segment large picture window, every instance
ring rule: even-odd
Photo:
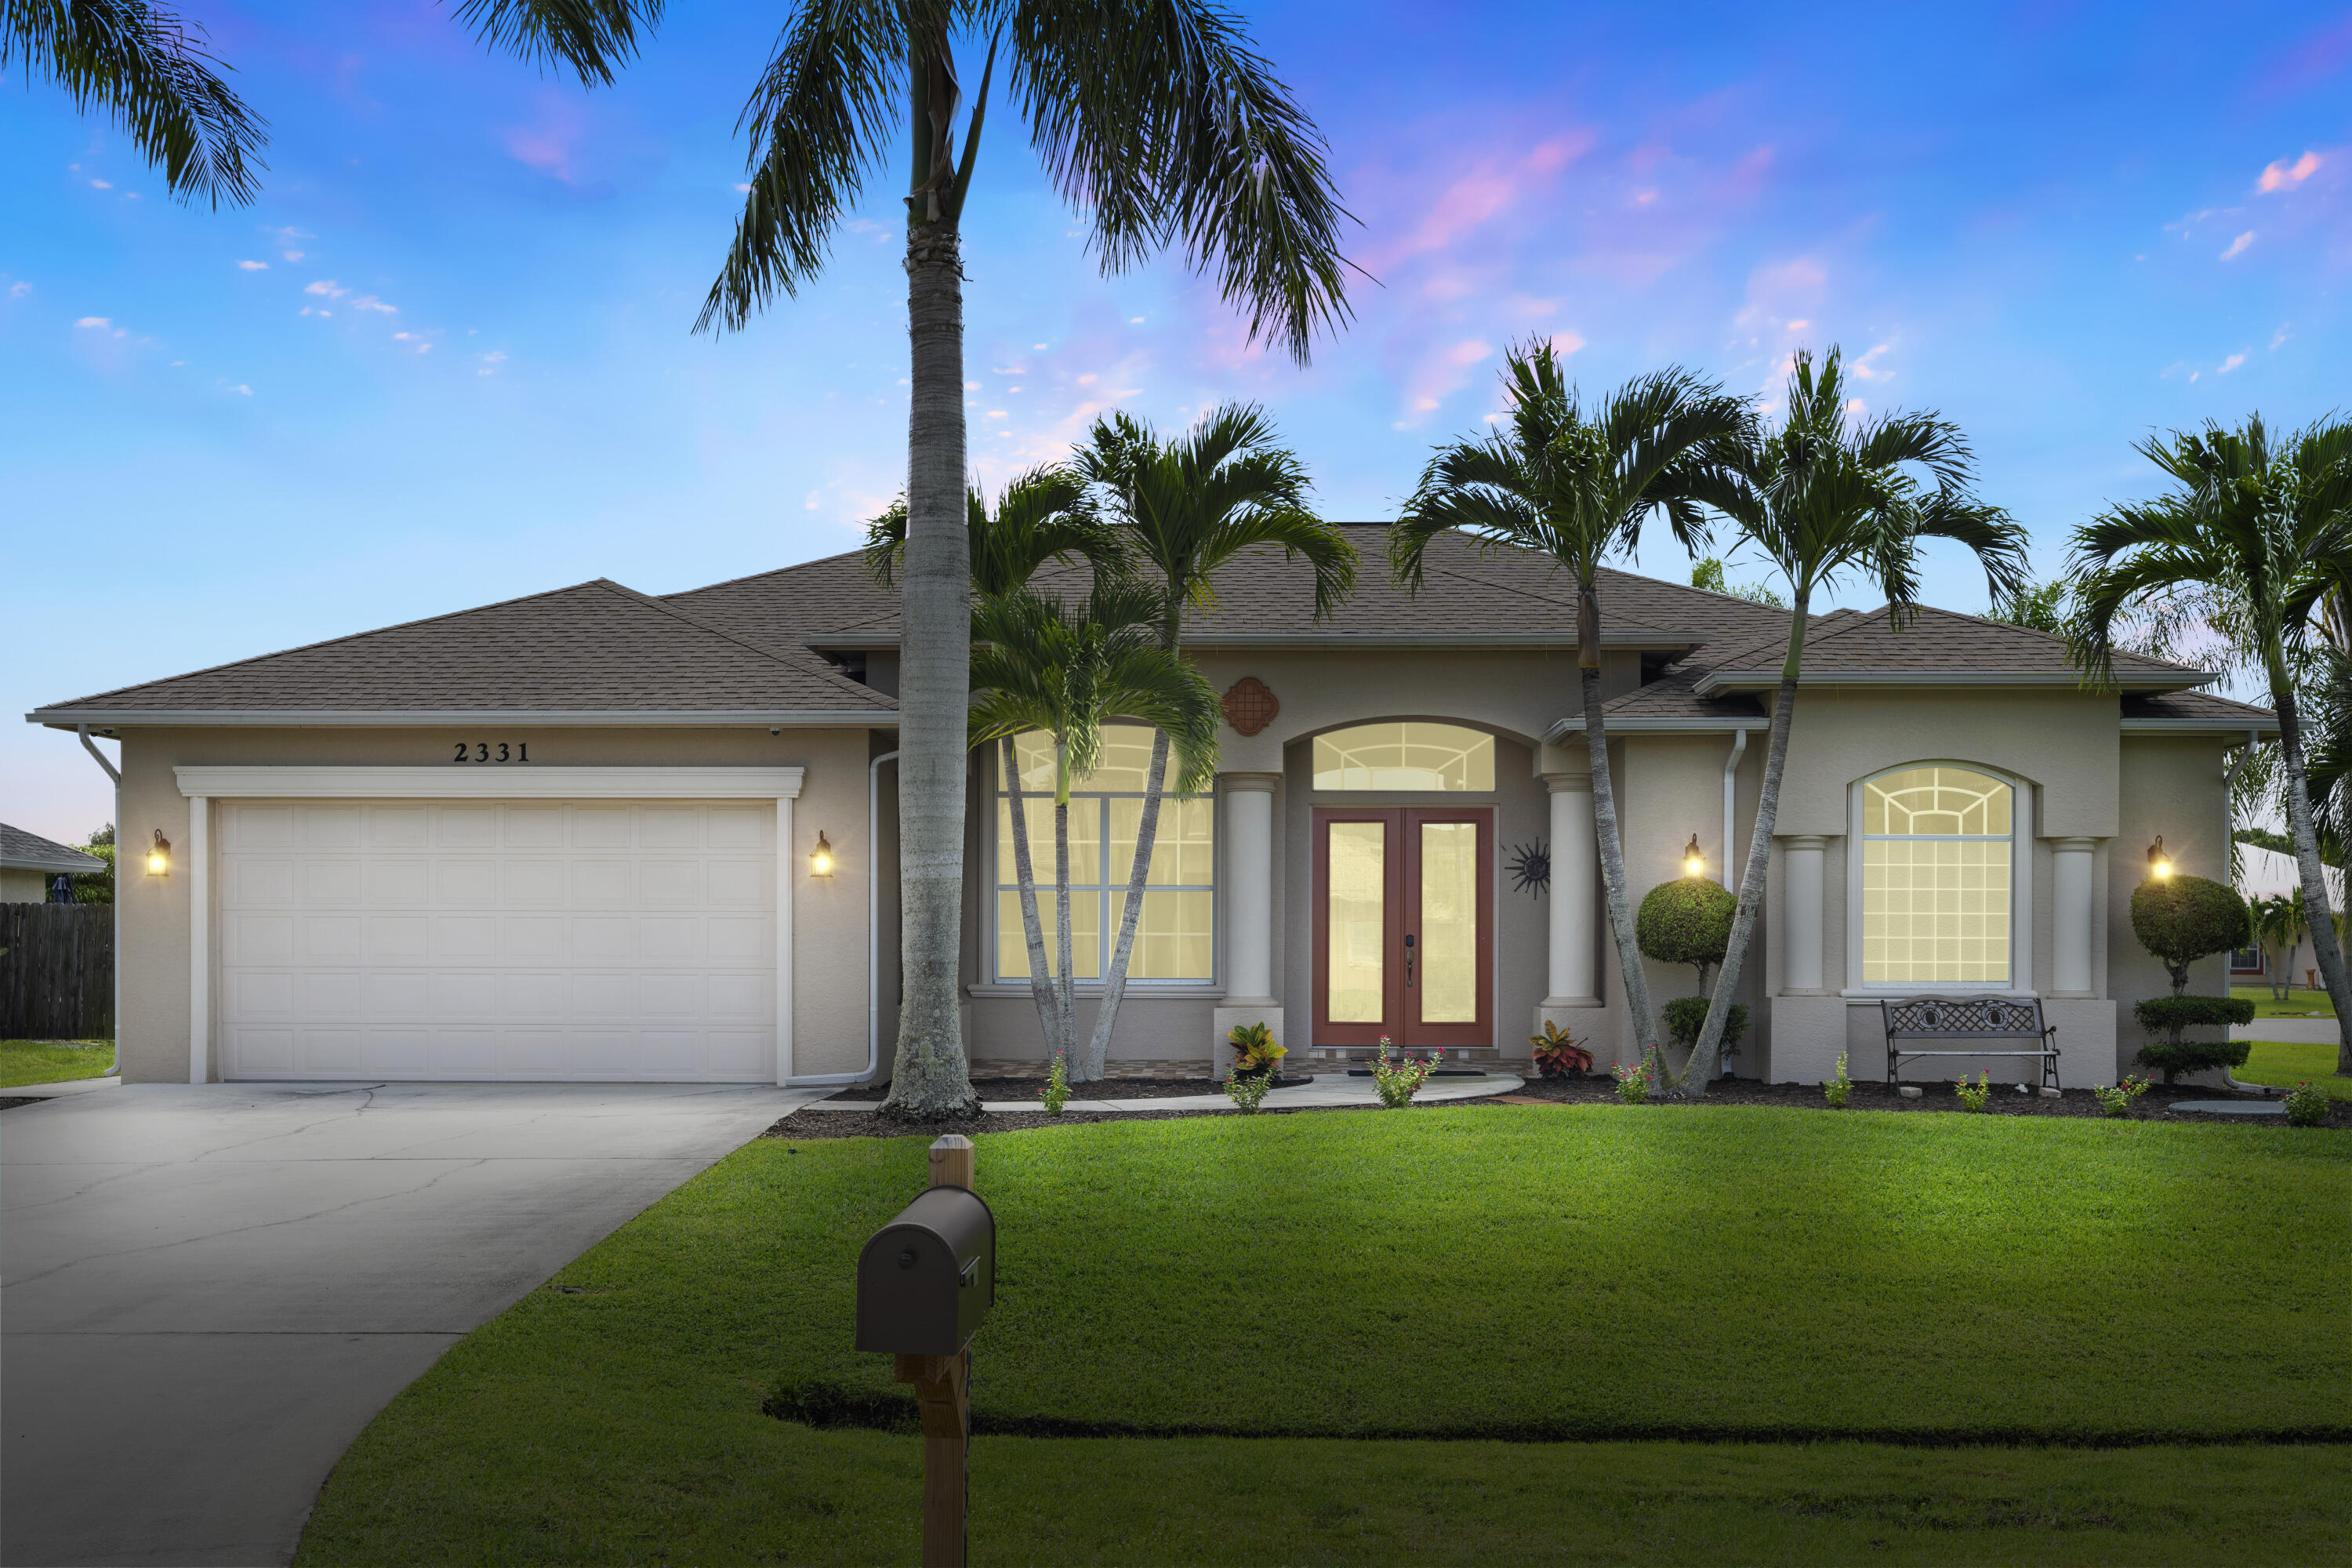
[[[1100,980],[1123,913],[1139,827],[1153,733],[1146,725],[1106,725],[1100,766],[1073,783],[1069,823],[1073,978]],[[1129,973],[1129,980],[1206,982],[1213,977],[1213,803],[1211,796],[1169,797],[1163,799]],[[1057,952],[1054,881],[1054,759],[1050,737],[1036,732],[1018,738],[1018,760],[1047,967],[1053,972]],[[1001,754],[991,748],[991,771],[996,784],[996,976],[1000,982],[1024,983],[1030,977],[1012,835],[1011,803],[1003,787]]]
[[[1318,791],[1439,792],[1486,793],[1495,790],[1495,750],[1493,735],[1457,725],[1423,721],[1392,721],[1355,726],[1321,734],[1313,741],[1313,788]]]
[[[2011,983],[2014,861],[2014,786],[2003,779],[1959,766],[1927,765],[1900,769],[1866,781],[1862,785],[1862,983],[1867,986],[2009,987]]]

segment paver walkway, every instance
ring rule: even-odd
[[[713,1085],[121,1085],[0,1111],[0,1563],[276,1564],[289,1561],[323,1479],[366,1423],[449,1346],[635,1214],[820,1091]]]
[[[1333,1108],[1380,1104],[1373,1079],[1329,1075],[1311,1084],[1271,1089],[1263,1106],[1275,1109]],[[1140,1099],[1092,1098],[1069,1100],[1065,1110],[1101,1112],[1206,1110],[1237,1110],[1225,1093]],[[1524,1087],[1524,1079],[1510,1075],[1485,1075],[1468,1078],[1433,1077],[1425,1081],[1415,1099],[1416,1104],[1466,1100],[1506,1093]],[[1016,1114],[1037,1111],[1041,1106],[1034,1098],[1016,1100],[983,1100],[983,1111]],[[804,1109],[820,1111],[872,1111],[876,1101],[821,1100]]]

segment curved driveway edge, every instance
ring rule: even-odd
[[[323,1479],[368,1421],[459,1337],[509,1305],[624,1222],[820,1091],[709,1085],[293,1085],[134,1086],[6,1110],[0,1121],[0,1564],[272,1564],[289,1562]]]

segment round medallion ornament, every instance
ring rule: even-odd
[[[1244,677],[1234,684],[1222,697],[1221,709],[1227,722],[1243,736],[1254,736],[1264,731],[1279,713],[1279,703],[1274,693],[1255,677]]]

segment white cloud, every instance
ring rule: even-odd
[[[1801,331],[1809,329],[1811,323],[1809,320],[1798,319],[1787,321],[1787,330],[1793,331]]]
[[[1038,351],[1044,351],[1047,349],[1048,344],[1042,342],[1033,345],[1034,350]]]
[[[249,385],[242,384],[226,385],[226,389],[233,393],[248,397],[252,395],[252,391]]]
[[[359,296],[352,301],[352,308],[362,310],[391,314],[398,313],[397,307],[382,301],[373,295]]]
[[[104,330],[110,328],[112,323],[109,318],[95,316],[88,316],[78,320],[75,324],[78,328]]]
[[[2255,237],[2254,231],[2248,230],[2239,235],[2221,255],[2219,258],[2224,260],[2233,259],[2246,250]]]
[[[329,298],[340,298],[349,291],[340,287],[335,279],[318,279],[305,286],[305,293]]]
[[[1141,316],[1138,316],[1129,319],[1130,324],[1142,324],[1146,319]]]
[[[2217,368],[2217,374],[2227,374],[2244,363],[2247,356],[2242,353],[2230,354]]]
[[[299,314],[303,316],[316,316],[323,318],[331,317],[331,311],[323,308],[306,306],[300,310]]]
[[[734,190],[740,194],[748,194],[751,187],[748,183],[739,183],[734,185]]]
[[[13,299],[20,299],[30,293],[33,286],[27,281],[17,281],[12,285],[9,290],[9,297]]]
[[[91,187],[102,190],[112,188],[110,181],[93,179],[89,181]]]
[[[2270,341],[2269,347],[2273,350],[2282,345],[2289,337],[2288,323],[2282,323]]]
[[[1876,366],[1874,362],[1891,349],[1891,342],[1882,342],[1875,345],[1861,356],[1850,362],[1848,367],[1856,379],[1866,382],[1873,382],[1891,380],[1895,373]]]
[[[299,250],[289,249],[282,252],[283,258],[290,262],[299,262],[305,258],[305,253]]]
[[[249,259],[240,259],[235,264],[241,269],[251,271],[268,269],[268,264],[263,261]]]
[[[497,366],[507,360],[508,356],[503,351],[491,351],[477,356],[480,363],[477,371],[478,375],[487,376],[494,374]]]

